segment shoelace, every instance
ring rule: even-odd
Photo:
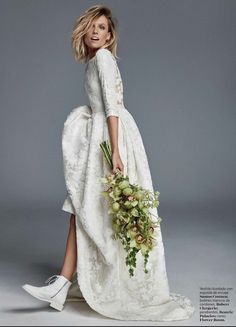
[[[50,284],[54,282],[58,279],[58,275],[54,275],[50,277],[45,281],[46,284]]]

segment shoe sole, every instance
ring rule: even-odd
[[[66,299],[66,302],[85,302],[87,301],[83,298],[70,298],[72,299],[68,298],[70,299]]]
[[[23,289],[32,296],[42,301],[48,302],[50,303],[50,307],[51,307],[59,311],[63,311],[62,310],[64,306],[62,304],[52,301],[49,300],[36,295],[28,289],[28,285],[26,284],[22,286]]]

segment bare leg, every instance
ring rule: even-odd
[[[77,254],[76,233],[76,228],[75,215],[71,213],[70,220],[70,224],[65,253],[64,260],[61,270],[60,275],[62,275],[71,281],[74,273],[76,269],[77,258]]]

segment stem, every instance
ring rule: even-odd
[[[100,146],[102,150],[105,157],[105,158],[112,169],[113,166],[110,152],[110,149],[106,142],[107,141],[105,141],[101,143]]]

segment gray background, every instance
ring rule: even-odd
[[[110,7],[119,21],[119,33],[118,62],[123,80],[125,105],[139,126],[147,153],[155,189],[160,191],[159,215],[163,218],[162,227],[170,289],[190,297],[196,307],[197,311],[191,321],[169,323],[168,325],[199,324],[199,286],[235,287],[235,217],[236,191],[235,156],[236,138],[236,94],[235,90],[236,62],[236,1],[201,0],[197,1],[152,1],[102,1],[101,3]],[[84,304],[68,304],[66,309],[57,315],[43,303],[32,298],[21,290],[21,285],[27,282],[40,285],[49,275],[57,273],[63,258],[68,228],[69,214],[61,210],[66,195],[61,148],[61,134],[64,121],[73,108],[89,103],[83,87],[84,66],[74,60],[70,42],[71,31],[76,18],[87,8],[101,2],[91,1],[34,0],[6,1],[0,0],[0,50],[1,61],[0,90],[1,197],[1,230],[0,247],[1,265],[0,278],[2,298],[0,324],[29,324],[33,316],[35,324],[95,324],[128,324],[102,317]],[[225,325],[235,322],[235,316],[229,316]],[[130,321],[129,326],[139,324]],[[148,326],[159,324],[149,322]]]

